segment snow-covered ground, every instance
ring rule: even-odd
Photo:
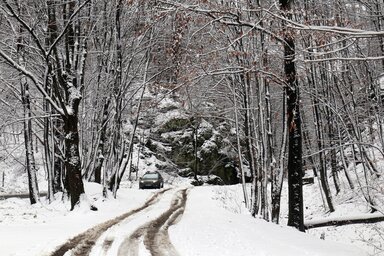
[[[358,256],[369,255],[383,255],[384,237],[383,238],[384,223],[351,225],[310,229],[304,234],[286,226],[287,208],[287,187],[284,183],[282,199],[281,225],[270,224],[260,219],[252,218],[242,203],[241,185],[227,186],[211,186],[195,187],[190,189],[184,213],[179,222],[169,228],[170,240],[181,255],[241,255],[354,255]],[[122,184],[122,188],[118,192],[118,198],[102,199],[100,186],[93,183],[86,183],[86,192],[89,201],[97,207],[99,211],[90,211],[87,203],[71,212],[68,202],[63,203],[60,195],[56,195],[56,200],[49,205],[43,197],[40,204],[30,205],[28,199],[11,198],[6,200],[0,200],[0,256],[16,255],[21,256],[44,256],[69,239],[93,226],[141,206],[157,190],[139,190],[135,182]],[[328,213],[323,204],[319,186],[316,180],[315,184],[304,186],[305,219],[314,221],[318,219],[360,216],[369,212],[369,206],[365,204],[363,199],[359,199],[359,191],[350,190],[344,180],[341,191],[335,198],[336,212]],[[187,187],[190,181],[164,173],[164,177],[168,182],[165,187],[171,187],[173,192],[165,193],[159,202],[137,215],[130,217],[122,223],[110,229],[100,239],[112,239],[117,243],[109,249],[111,254],[117,251],[117,245],[136,228],[155,218],[168,209],[175,191]],[[5,187],[0,187],[0,194],[27,192],[27,177],[16,158],[8,158],[6,162],[0,162],[0,172],[7,170],[5,178]],[[139,169],[143,171],[156,169],[154,156],[140,163]],[[39,170],[39,186],[41,191],[47,190],[44,173]],[[96,248],[92,251],[91,256],[101,255],[101,241],[96,241]],[[141,241],[139,248],[140,255],[150,255]],[[18,148],[12,149],[13,154]],[[381,188],[383,183],[375,188]]]
[[[363,167],[361,164],[357,166],[355,171],[352,170],[353,165],[350,165],[351,170],[348,170],[351,176],[351,179],[355,186],[352,190],[348,183],[342,172],[339,173],[340,181],[340,191],[337,195],[331,176],[329,179],[331,192],[335,208],[335,212],[329,212],[324,196],[321,189],[320,181],[316,178],[314,184],[303,186],[305,222],[308,223],[322,222],[326,220],[357,219],[364,219],[365,218],[384,215],[383,206],[383,190],[384,181],[382,176],[378,178],[373,175],[367,175],[371,187],[369,192],[375,199],[377,211],[371,214],[371,205],[367,203],[363,196],[367,188],[365,184],[360,187],[359,183],[364,184],[365,180]],[[384,222],[364,224],[355,224],[339,226],[332,226],[309,229],[307,233],[316,237],[322,237],[326,240],[348,243],[358,247],[362,248],[371,255],[380,256],[384,256]],[[384,162],[381,155],[377,154],[376,159],[377,168],[382,173],[384,169]],[[282,201],[286,201],[287,192],[284,192]]]
[[[353,245],[321,240],[310,235],[299,232],[292,228],[271,224],[259,219],[252,218],[248,212],[238,200],[241,196],[241,186],[206,186],[190,188],[184,214],[178,223],[169,229],[171,241],[180,255],[202,255],[206,256],[225,255],[261,255],[312,255],[363,256],[368,254]],[[121,188],[118,193],[118,198],[105,200],[101,196],[100,187],[92,183],[86,183],[86,191],[89,200],[98,207],[98,211],[90,211],[86,203],[81,207],[71,212],[68,205],[62,203],[60,198],[51,204],[44,202],[31,206],[28,199],[20,199],[12,198],[0,201],[0,238],[1,244],[0,255],[36,256],[47,255],[57,246],[77,234],[95,225],[142,205],[145,200],[157,190],[139,190],[135,188]],[[164,194],[161,200],[146,211],[142,212],[136,217],[122,223],[124,229],[109,230],[107,236],[114,236],[116,241],[122,241],[133,229],[163,213],[172,201],[172,192]],[[150,255],[142,243],[139,248],[141,255]],[[174,186],[171,191],[176,191],[186,185]],[[100,255],[96,248],[91,255]]]
[[[98,207],[99,211],[91,211],[85,202],[82,208],[78,208],[73,211],[69,211],[69,205],[61,202],[60,195],[52,204],[48,204],[43,197],[41,203],[30,206],[29,199],[24,199],[12,198],[5,200],[0,200],[0,236],[1,246],[0,255],[18,255],[22,256],[31,255],[46,255],[58,245],[64,242],[69,238],[85,230],[94,225],[117,216],[132,209],[142,204],[145,199],[149,196],[150,191],[127,189],[121,189],[118,200],[104,200],[101,195],[99,186],[91,183],[87,183],[86,190],[88,198],[94,205]]]
[[[250,216],[248,212],[239,205],[236,196],[241,194],[240,186],[211,187],[206,186],[196,188],[191,191],[185,212],[183,218],[179,224],[171,228],[171,237],[175,245],[179,250],[181,255],[240,255],[244,256],[291,255],[309,255],[313,256],[320,255],[360,255],[358,256],[367,255],[361,250],[349,245],[335,243],[318,239],[290,228],[283,226],[272,224],[260,219],[255,219]]]

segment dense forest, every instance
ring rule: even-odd
[[[25,159],[20,163],[27,174],[31,204],[38,202],[37,172],[45,172],[49,200],[53,200],[56,192],[65,190],[74,209],[84,191],[83,180],[93,181],[103,185],[105,196],[110,190],[115,197],[122,180],[133,177],[139,165],[132,160],[154,156],[163,162],[157,167],[165,172],[192,178],[194,186],[206,182],[218,184],[242,183],[244,187],[244,202],[253,215],[278,224],[283,180],[288,179],[289,195],[289,224],[304,232],[302,182],[319,182],[326,210],[332,212],[337,206],[332,196],[341,192],[340,179],[348,181],[348,188],[365,201],[371,212],[384,212],[382,169],[381,163],[384,157],[384,4],[382,0],[291,1],[201,0],[180,1],[140,0],[85,0],[73,1],[51,0],[1,0],[0,5],[0,116],[1,162],[11,158],[15,150],[22,148]],[[6,171],[0,169],[1,184],[4,188]],[[247,193],[246,184],[251,184],[251,193]],[[203,175],[216,178],[203,179]]]

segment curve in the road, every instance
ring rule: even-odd
[[[137,256],[139,252],[139,247],[140,240],[143,236],[145,248],[149,250],[152,256],[175,256],[179,255],[177,251],[172,244],[169,237],[168,230],[169,227],[177,223],[184,212],[187,196],[188,189],[182,189],[184,190],[177,191],[169,209],[157,218],[156,219],[145,224],[136,230],[126,239],[123,242],[120,246],[118,252],[118,256]]]
[[[162,194],[171,189],[167,188],[156,193],[152,196],[141,206],[117,217],[113,219],[100,224],[72,238],[64,244],[58,247],[50,256],[63,256],[67,251],[71,250],[71,255],[76,256],[87,256],[90,252],[97,239],[108,229],[134,214],[135,214],[143,210],[159,201]]]

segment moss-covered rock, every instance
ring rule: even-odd
[[[164,123],[159,117],[157,122],[162,124],[153,138],[157,141],[155,142],[148,141],[147,146],[157,155],[161,153],[169,160],[179,168],[183,170],[177,173],[183,177],[190,177],[195,175],[202,175],[204,176],[215,175],[219,177],[215,180],[210,181],[213,184],[233,184],[238,182],[236,169],[231,163],[234,161],[233,156],[226,154],[234,150],[222,150],[232,143],[225,139],[229,128],[223,124],[218,124],[216,130],[214,123],[187,115],[179,111],[179,116],[172,107],[171,113],[167,113]],[[199,181],[194,183],[198,185]],[[195,151],[197,147],[197,155]],[[159,146],[160,143],[163,147]],[[170,148],[170,150],[165,149]]]
[[[225,184],[236,184],[239,182],[239,178],[237,176],[237,172],[235,167],[227,163],[226,165],[221,165],[216,168],[212,173],[218,176],[222,179]]]

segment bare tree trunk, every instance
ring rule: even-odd
[[[78,204],[80,200],[80,196],[84,193],[84,187],[82,179],[81,170],[81,164],[79,150],[79,144],[78,121],[77,112],[78,104],[80,99],[75,98],[73,107],[77,110],[73,115],[69,115],[64,117],[65,145],[65,154],[66,158],[65,167],[66,165],[67,178],[66,176],[70,196],[71,200],[71,210],[73,210],[76,204]],[[75,95],[72,97],[76,97]]]
[[[26,167],[28,175],[29,196],[31,204],[36,204],[39,200],[39,195],[37,179],[36,174],[36,170],[33,146],[32,131],[32,123],[31,118],[32,118],[30,101],[28,84],[25,80],[25,82],[21,84],[21,90],[23,107],[24,115],[24,133],[26,156]]]
[[[81,167],[79,125],[78,114],[79,116],[79,107],[82,97],[82,90],[84,82],[84,69],[87,52],[86,47],[87,37],[81,34],[79,20],[75,21],[71,20],[80,7],[76,8],[76,2],[64,3],[62,11],[63,20],[68,23],[67,30],[64,36],[63,52],[59,56],[57,44],[53,46],[54,63],[56,71],[55,80],[53,84],[57,83],[57,86],[64,92],[64,96],[56,95],[60,100],[62,108],[62,113],[64,136],[65,158],[65,170],[66,172],[65,183],[71,202],[71,211],[80,201],[81,194],[84,194],[84,187],[82,178]],[[50,45],[54,44],[53,40],[56,41],[57,33],[55,6],[52,1],[48,1],[51,9],[52,7],[50,22],[48,26],[52,31]],[[83,8],[89,1],[85,0],[81,5]],[[84,29],[88,26],[84,25]]]
[[[54,182],[54,169],[55,165],[53,164],[55,160],[55,145],[51,144],[55,142],[54,137],[54,129],[52,119],[52,117],[48,117],[44,119],[44,147],[45,165],[47,173],[48,193],[47,197],[50,203],[54,200],[55,187]],[[57,35],[56,15],[53,1],[47,1],[47,7],[48,21],[47,28],[48,36],[46,40],[46,46],[49,47],[49,45],[53,43]],[[52,78],[53,77],[52,66],[51,62],[47,59],[46,64],[44,83],[44,88],[48,94],[52,97],[54,93],[53,90],[53,84],[54,82]],[[44,98],[43,101],[43,107],[46,114],[52,114],[52,109],[49,104],[48,99]]]
[[[333,142],[331,142],[331,148],[332,148],[330,153],[331,161],[331,166],[332,176],[336,192],[337,195],[340,191],[340,182],[338,174],[337,162],[336,149],[333,147],[335,147],[335,143]],[[331,140],[333,139],[332,137]]]
[[[59,118],[50,118],[51,138],[51,147],[52,159],[53,181],[53,193],[55,193],[63,191],[63,177],[65,173],[64,163],[62,159],[63,159],[63,152],[65,151],[64,147],[63,128],[63,121]]]
[[[43,139],[44,141],[44,161],[45,167],[47,174],[48,191],[47,198],[50,203],[54,200],[54,182],[53,173],[54,171],[51,164],[54,160],[54,153],[53,151],[54,145],[51,145],[52,141],[53,140],[50,140],[49,132],[50,126],[51,128],[53,127],[49,125],[53,123],[49,120],[53,117],[48,117],[43,120],[44,131]],[[43,108],[45,113],[47,114],[51,113],[47,99],[43,99]],[[47,78],[48,81],[48,74],[45,74]],[[48,89],[46,85],[45,87],[46,91]],[[53,132],[51,129],[51,137]]]
[[[329,145],[331,149],[330,155],[331,163],[331,168],[332,176],[334,184],[336,191],[337,195],[340,191],[340,180],[338,174],[337,155],[337,151],[336,147],[337,143],[337,136],[338,134],[336,128],[336,119],[335,112],[331,111],[329,107],[327,107],[326,112],[329,125],[328,126],[328,137],[330,142]],[[335,75],[331,74],[329,76],[328,74],[327,87],[327,93],[328,101],[334,105],[337,106],[333,90],[334,89],[332,85],[337,82],[336,81]]]
[[[101,184],[102,178],[102,167],[104,163],[104,156],[106,152],[106,146],[105,148],[106,140],[106,135],[107,125],[109,110],[110,99],[106,99],[106,101],[103,108],[103,119],[100,132],[99,145],[98,144],[97,161],[94,170],[95,183],[96,182]]]
[[[316,128],[317,141],[319,152],[320,150],[319,157],[319,171],[321,184],[327,203],[330,212],[334,212],[334,208],[332,198],[329,187],[327,172],[326,168],[325,159],[323,151],[323,140],[324,142],[323,135],[324,135],[322,129],[322,120],[321,118],[317,99],[315,97],[313,102],[314,106],[314,113]]]
[[[257,127],[257,123],[258,119],[254,109],[256,109],[256,102],[252,107],[251,115],[252,123],[251,135],[253,142],[254,166],[252,184],[252,197],[251,214],[255,217],[259,213],[261,197],[260,194],[261,187],[260,182],[260,174],[261,176],[260,167],[261,161],[259,161],[261,156],[260,150],[259,133]],[[250,88],[250,95],[253,97],[254,94],[252,85]],[[255,73],[255,80],[257,81],[258,77]]]
[[[283,130],[282,140],[279,157],[278,161],[279,165],[273,171],[271,186],[271,194],[272,198],[271,203],[271,214],[272,222],[279,224],[280,210],[280,205],[281,195],[283,184],[285,157],[287,138],[287,129],[286,122],[287,124],[286,115],[283,115],[283,119],[282,132]],[[286,101],[285,92],[283,92],[283,113],[285,113],[286,105]]]
[[[348,182],[350,189],[354,190],[354,185],[352,181],[348,172],[348,166],[345,159],[344,151],[344,147],[342,146],[341,135],[340,128],[339,130],[339,135],[340,139],[339,143],[340,147],[340,155],[343,166],[344,172],[344,174]]]
[[[31,104],[29,88],[28,82],[26,78],[22,77],[20,81],[21,91],[21,96],[23,108],[23,113],[24,117],[23,121],[24,129],[24,139],[26,158],[26,169],[28,176],[28,182],[30,203],[33,204],[37,203],[39,200],[39,195],[37,178],[36,173],[37,172],[35,162],[33,143],[32,132],[32,119]],[[23,56],[24,52],[24,41],[22,35],[23,30],[21,25],[19,29],[20,35],[17,40],[17,52],[19,55],[19,63],[22,67],[26,64]],[[18,6],[20,14],[24,11],[20,6]]]
[[[252,115],[251,107],[252,109],[251,102],[251,92],[252,90],[250,84],[249,74],[247,74],[247,78],[244,84],[244,106],[245,110],[244,119],[244,131],[246,139],[246,155],[249,160],[249,165],[252,181],[256,180],[256,170],[257,166],[255,156],[256,158],[255,145],[255,139],[253,135],[253,129],[251,119],[251,113]],[[256,188],[253,183],[252,188],[251,199],[252,203],[250,204],[254,204],[255,198]],[[255,216],[254,207],[251,206],[251,211],[253,216]]]
[[[236,136],[237,142],[238,160],[240,171],[244,200],[245,206],[247,209],[249,204],[248,201],[248,195],[245,180],[245,174],[243,164],[240,140],[239,128],[238,115],[237,110],[238,112],[237,106],[236,91],[234,85],[232,89],[233,90],[234,110],[235,120]]]
[[[260,192],[261,201],[260,202],[260,213],[266,221],[268,219],[268,197],[267,199],[268,191],[267,187],[268,175],[268,171],[270,168],[268,165],[268,146],[266,126],[265,121],[266,121],[265,112],[265,82],[263,78],[259,78],[258,98],[259,108],[258,106],[259,120],[260,151],[260,174],[261,172],[260,179],[261,183]]]
[[[121,158],[119,158],[118,149],[121,145],[123,140],[121,135],[122,95],[122,66],[123,62],[122,51],[122,46],[121,23],[121,18],[123,10],[123,0],[118,0],[117,2],[115,14],[115,25],[116,47],[116,77],[114,82],[114,86],[113,90],[115,102],[115,111],[113,139],[112,146],[113,146],[114,160],[116,164],[114,166],[113,173],[111,177],[109,187],[113,192],[114,196],[116,196],[116,192],[118,188],[118,183],[120,167],[120,163],[124,160]],[[120,149],[120,151],[125,151],[125,147],[124,149]]]
[[[372,4],[375,8],[375,10],[371,9],[371,13],[372,17],[377,17],[377,20],[374,19],[373,22],[377,31],[382,31],[384,26],[384,22],[383,18],[382,18],[384,14],[383,12],[382,1],[380,7],[380,0],[376,0],[374,4]],[[379,37],[378,39],[380,47],[381,53],[383,56],[384,54],[384,39],[383,37]],[[384,59],[382,59],[381,63],[382,65],[382,69],[384,69]]]
[[[296,228],[304,232],[303,198],[302,185],[302,178],[303,174],[302,167],[302,143],[300,110],[299,91],[295,63],[295,46],[293,34],[285,25],[284,28],[284,67],[286,84],[287,102],[287,125],[289,137],[288,142],[288,181],[289,203],[288,225]],[[291,0],[279,0],[282,11],[287,18],[291,19]]]

